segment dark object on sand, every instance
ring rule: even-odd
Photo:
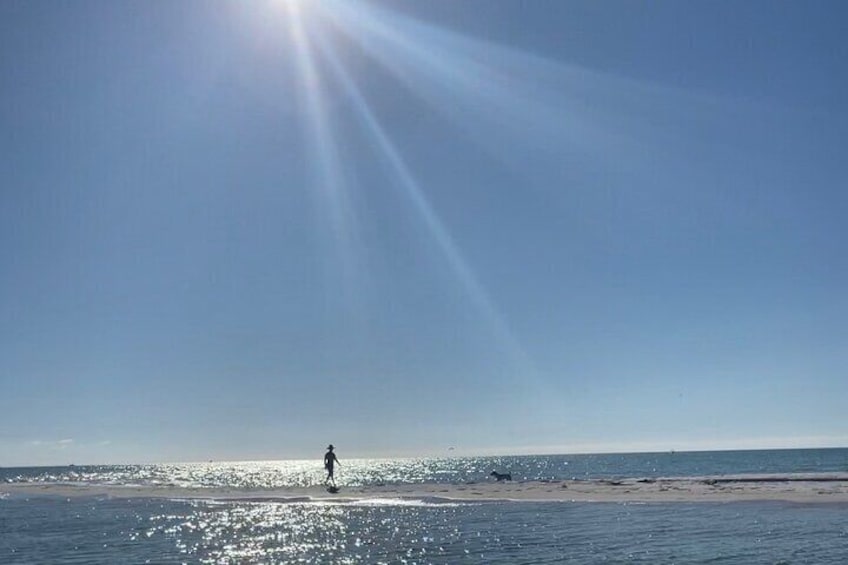
[[[509,473],[499,473],[495,471],[492,471],[490,475],[495,477],[497,481],[505,481],[503,480],[511,481],[512,479],[511,474]]]
[[[331,485],[327,487],[326,491],[332,494],[335,494],[339,492],[339,488],[335,486]]]

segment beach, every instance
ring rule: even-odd
[[[35,483],[10,483],[0,487],[0,491],[15,496],[46,496],[79,497],[206,499],[236,501],[263,501],[296,502],[323,501],[350,502],[381,500],[467,501],[588,502],[614,502],[625,503],[775,501],[802,503],[848,503],[848,473],[805,474],[724,475],[718,476],[576,480],[496,481],[453,484],[380,484],[344,487],[337,493],[330,493],[321,485],[265,489],[160,487],[124,485]]]

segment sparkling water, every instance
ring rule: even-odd
[[[492,470],[509,471],[514,480],[561,480],[648,477],[684,477],[726,474],[848,472],[848,449],[797,449],[705,452],[520,456],[386,459],[343,459],[336,471],[337,484],[353,486],[384,484],[435,483],[454,484],[487,481]],[[174,464],[14,468],[0,469],[0,482],[41,482],[197,488],[201,487],[252,489],[316,486],[323,483],[325,474],[320,453],[314,460],[294,461],[222,462]]]

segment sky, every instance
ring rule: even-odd
[[[845,3],[826,1],[429,0],[296,0],[143,2],[11,0],[0,5],[0,465],[320,458],[328,442],[344,457],[848,446],[848,223],[848,159],[848,44],[844,40]]]

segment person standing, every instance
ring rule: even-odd
[[[327,448],[327,452],[324,457],[324,465],[327,472],[327,477],[325,480],[325,484],[331,481],[334,487],[335,486],[334,473],[334,464],[338,463],[340,464],[334,452],[334,447],[331,443]]]

